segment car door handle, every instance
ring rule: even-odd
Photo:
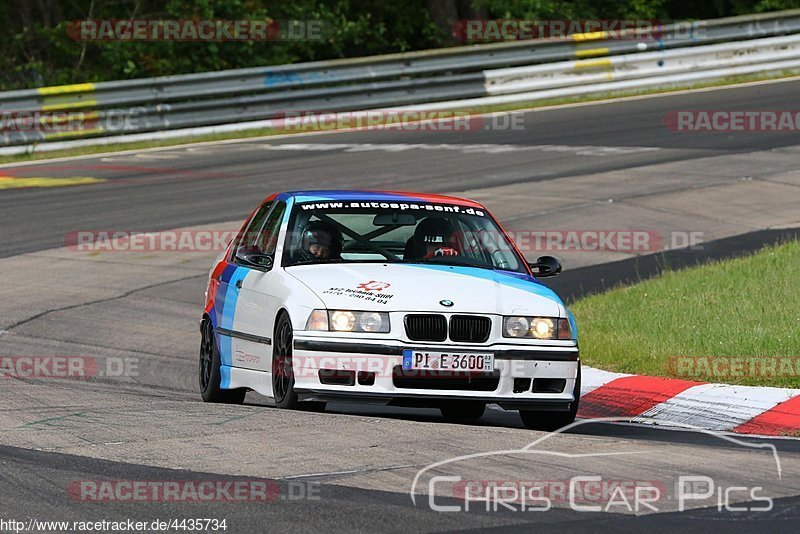
[[[240,279],[236,281],[236,284],[235,284],[238,289],[241,289],[242,287],[242,280]]]

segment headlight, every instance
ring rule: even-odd
[[[341,310],[314,310],[308,318],[306,330],[319,331],[357,332],[380,333],[388,333],[390,329],[389,315],[385,312],[365,312]]]
[[[306,330],[315,331],[328,331],[329,329],[328,315],[326,310],[314,310],[309,317],[308,322],[307,320]]]
[[[503,336],[510,338],[530,338],[544,340],[572,340],[572,334],[570,324],[568,319],[561,318],[510,316],[512,317],[504,317]]]
[[[528,319],[524,317],[509,317],[505,318],[504,333],[504,337],[525,337],[529,331],[530,325]]]
[[[558,321],[548,318],[534,318],[531,322],[530,333],[534,338],[541,339],[553,339],[555,331],[555,323]]]
[[[330,311],[329,314],[332,330],[337,331],[353,331],[355,324],[355,316],[352,312],[346,311]]]
[[[381,332],[384,321],[382,315],[376,312],[370,312],[361,314],[358,323],[359,327],[366,332]]]

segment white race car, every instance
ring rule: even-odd
[[[464,420],[481,418],[488,402],[519,412],[528,428],[554,429],[574,421],[580,395],[580,364],[575,321],[558,296],[536,278],[559,274],[562,265],[554,258],[546,256],[529,265],[488,210],[475,201],[439,195],[373,191],[302,191],[271,195],[256,209],[211,271],[201,325],[200,388],[204,401],[242,403],[248,389],[273,398],[278,408],[324,408],[326,402],[338,401],[439,408],[447,419]]]

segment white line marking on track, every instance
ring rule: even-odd
[[[315,473],[309,474],[293,475],[284,477],[280,477],[276,480],[290,480],[325,477],[331,477],[356,474],[377,472],[382,471],[396,470],[401,469],[415,467],[412,463],[407,465],[399,465],[374,468],[366,468],[342,471]]]
[[[262,144],[263,149],[277,151],[311,151],[326,152],[341,151],[349,153],[378,151],[385,152],[402,152],[410,150],[453,151],[469,154],[491,154],[515,152],[548,152],[567,153],[584,156],[602,157],[614,155],[624,155],[651,152],[661,150],[656,147],[620,147],[585,145],[522,145],[500,144],[427,144],[423,143],[413,144],[346,143],[288,143],[286,144]]]
[[[141,154],[132,154],[121,156],[104,157],[100,159],[103,162],[132,162],[141,163],[142,161],[159,160],[173,160],[181,158],[181,154],[170,153],[158,154],[143,153]]]

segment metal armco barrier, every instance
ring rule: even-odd
[[[627,32],[614,39],[602,32],[573,35],[566,38],[479,45],[371,57],[101,83],[87,83],[0,93],[0,113],[4,117],[0,136],[0,154],[14,154],[84,145],[242,130],[270,126],[286,113],[353,111],[384,108],[444,110],[636,89],[662,85],[699,82],[729,76],[800,68],[800,9],[766,14],[670,25],[653,32]]]

